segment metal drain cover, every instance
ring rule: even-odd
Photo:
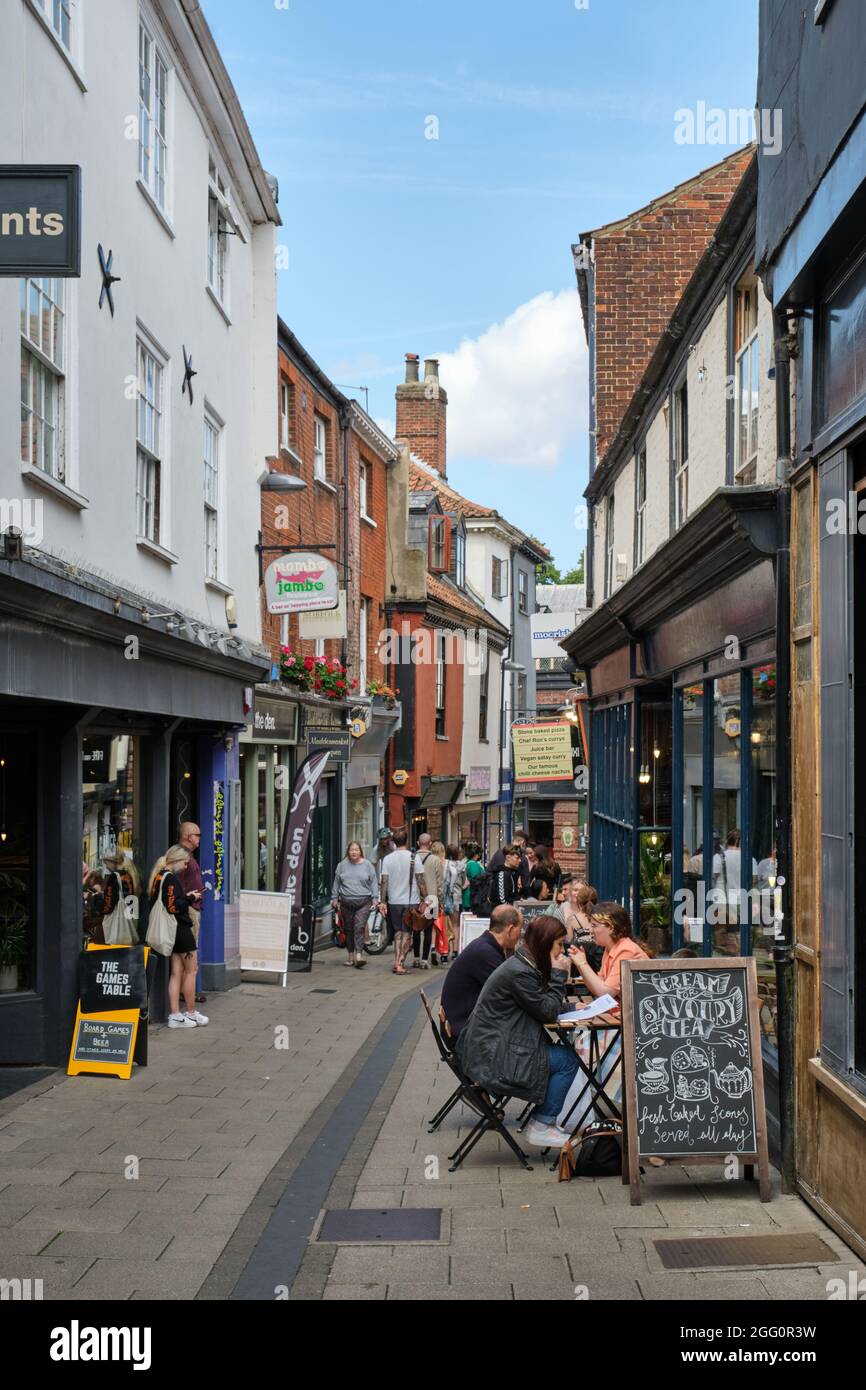
[[[811,1233],[746,1236],[712,1237],[653,1240],[665,1269],[689,1269],[711,1267],[740,1266],[759,1267],[763,1266],[832,1263],[838,1259],[838,1255],[819,1237]]]
[[[307,992],[314,994],[332,994],[337,992],[337,990],[333,988],[315,988]]]
[[[441,1209],[426,1208],[418,1209],[382,1209],[330,1210],[326,1212],[316,1239],[320,1242],[332,1243],[371,1242],[380,1241],[385,1244],[439,1240],[441,1235]]]

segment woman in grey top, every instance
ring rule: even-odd
[[[372,907],[378,898],[378,888],[375,868],[364,856],[362,847],[358,841],[349,842],[345,856],[337,865],[332,890],[332,908],[339,906],[346,935],[347,960],[343,964],[360,968],[366,964],[364,949],[366,924]]]

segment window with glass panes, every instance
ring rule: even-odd
[[[614,530],[615,520],[615,498],[611,494],[607,499],[605,537],[605,561],[604,598],[609,597],[613,591],[615,568],[614,546],[615,536]]]
[[[326,480],[327,468],[327,425],[325,420],[317,414],[314,418],[314,478],[321,480]]]
[[[428,541],[428,566],[430,570],[440,572],[446,570],[448,566],[448,550],[447,546],[448,526],[448,519],[443,516],[434,515],[429,518]]]
[[[359,617],[359,686],[361,693],[366,693],[368,674],[368,648],[371,602],[369,598],[361,598]]]
[[[685,380],[673,395],[673,461],[674,483],[674,528],[679,529],[688,518],[688,390]]]
[[[455,582],[459,588],[464,589],[466,582],[466,537],[462,528],[458,527],[454,534],[455,562]]]
[[[71,19],[71,11],[72,7],[71,0],[49,0],[49,9],[52,27],[63,45],[67,50],[71,49],[72,28]]]
[[[225,300],[228,238],[229,227],[226,209],[228,194],[227,187],[212,158],[209,158],[208,229],[207,254],[207,266],[208,284],[221,301]]]
[[[60,481],[65,479],[64,419],[65,415],[65,288],[63,279],[53,278],[21,279],[20,286],[21,379],[21,459]]]
[[[219,504],[220,430],[215,421],[205,415],[203,437],[204,489],[205,576],[216,580],[219,576]]]
[[[760,373],[758,325],[758,281],[754,275],[744,277],[737,287],[735,298],[735,432],[735,475],[737,483],[750,484],[756,481]]]
[[[485,641],[479,644],[480,654],[480,681],[479,704],[479,723],[478,734],[479,740],[487,741],[488,735],[489,680],[489,655],[487,643]]]
[[[139,32],[139,176],[161,209],[166,208],[167,141],[167,99],[168,69],[148,28],[140,21]]]
[[[161,478],[163,365],[140,339],[137,346],[138,386],[137,417],[137,457],[136,480],[137,530],[139,537],[160,543],[160,488]]]
[[[440,630],[436,630],[435,637],[435,731],[437,737],[445,737],[446,715],[446,634]]]
[[[635,529],[635,566],[641,565],[645,557],[646,525],[646,448],[640,450],[637,457],[636,474],[636,506]]]
[[[369,518],[372,504],[372,470],[369,463],[362,461],[360,465],[359,476],[359,492],[360,512],[363,517]]]
[[[518,599],[518,609],[521,614],[528,614],[529,610],[528,587],[528,576],[526,571],[518,570],[517,575]]]

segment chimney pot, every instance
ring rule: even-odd
[[[432,379],[438,382],[439,378],[439,364],[438,359],[425,359],[424,370],[425,380]]]
[[[406,383],[419,382],[419,358],[417,354],[405,353],[406,370],[405,379]]]

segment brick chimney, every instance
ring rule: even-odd
[[[426,359],[424,363],[424,380],[419,381],[419,357],[415,354],[407,353],[405,382],[396,387],[396,420],[395,437],[398,442],[405,442],[415,456],[433,468],[446,480],[446,431],[447,393],[439,386],[438,359]]]

